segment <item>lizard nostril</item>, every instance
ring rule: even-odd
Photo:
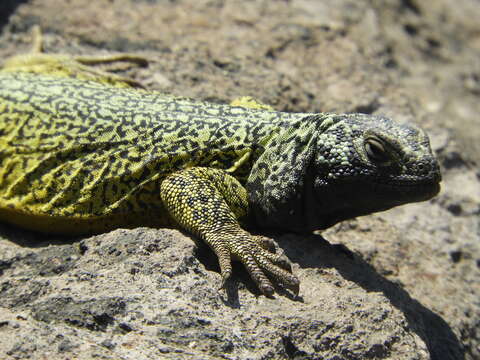
[[[419,174],[425,175],[429,173],[432,169],[429,163],[421,162],[416,165],[416,168]]]

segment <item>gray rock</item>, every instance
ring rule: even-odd
[[[6,349],[8,355],[19,359],[30,354],[65,354],[80,359],[89,359],[99,355],[105,358],[154,358],[158,356],[175,359],[186,358],[264,359],[385,358],[395,353],[395,359],[428,359],[428,347],[424,344],[436,337],[452,337],[448,325],[440,318],[414,300],[399,286],[385,279],[359,257],[338,246],[332,246],[318,235],[307,239],[287,235],[278,239],[289,257],[298,264],[294,270],[301,278],[302,288],[299,298],[282,291],[273,300],[260,296],[244,270],[236,269],[239,276],[230,282],[226,291],[218,291],[219,275],[210,269],[216,266],[205,248],[198,250],[193,241],[174,230],[159,230],[140,228],[133,230],[120,230],[82,240],[78,243],[45,246],[36,251],[35,262],[24,262],[31,249],[18,249],[16,258],[2,260],[11,263],[2,276],[0,296],[2,300],[0,349]],[[55,272],[37,271],[43,265],[56,261],[55,253],[66,254],[75,259],[69,266]],[[420,325],[425,323],[436,326],[431,335]],[[38,272],[34,279],[29,275]]]

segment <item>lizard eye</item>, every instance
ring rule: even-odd
[[[378,138],[370,137],[365,140],[364,145],[365,150],[368,157],[371,161],[377,164],[382,165],[387,165],[390,161],[388,153],[385,149],[383,142]]]

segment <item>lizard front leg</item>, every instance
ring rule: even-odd
[[[241,228],[238,219],[246,215],[248,211],[247,193],[244,187],[233,177],[222,170],[211,168],[195,167],[174,173],[165,179],[161,185],[161,198],[166,208],[178,224],[183,228],[204,240],[213,250],[218,258],[222,275],[223,283],[230,277],[232,271],[231,264],[231,258],[237,259],[242,262],[261,291],[267,295],[273,294],[274,289],[266,274],[298,293],[299,280],[289,272],[290,266],[284,256],[271,253],[263,247],[259,237],[253,235]]]

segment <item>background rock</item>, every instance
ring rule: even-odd
[[[241,267],[226,292],[218,292],[219,277],[215,259],[203,246],[197,248],[191,238],[175,230],[152,229],[120,230],[86,239],[52,238],[5,226],[0,227],[0,357],[16,359],[29,358],[184,359],[476,359],[480,357],[480,170],[480,120],[480,3],[475,0],[437,0],[426,2],[411,0],[358,1],[354,0],[230,1],[150,1],[10,0],[0,3],[0,58],[28,51],[31,25],[40,23],[45,35],[46,51],[88,55],[115,52],[134,52],[151,58],[149,68],[123,68],[121,73],[136,77],[151,89],[217,102],[227,102],[238,96],[251,95],[281,111],[326,111],[379,113],[418,124],[428,130],[442,166],[444,180],[442,194],[428,203],[414,204],[346,222],[310,238],[288,235],[275,237],[292,262],[302,284],[299,300],[282,291],[273,300],[260,296]]]

